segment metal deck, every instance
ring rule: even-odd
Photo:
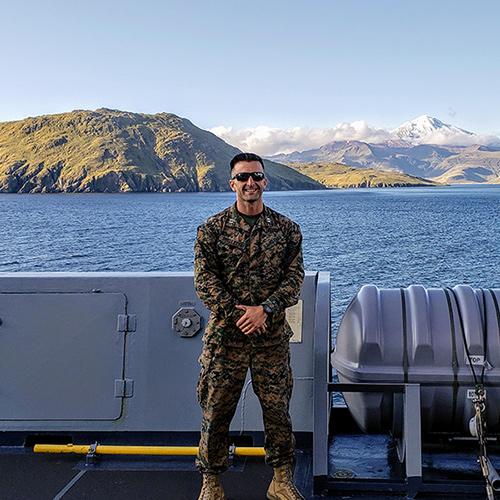
[[[88,499],[103,500],[126,499],[171,500],[196,499],[201,485],[201,477],[194,465],[194,458],[188,457],[100,456],[95,464],[88,465],[84,455],[55,454],[34,454],[30,441],[54,441],[49,436],[32,437],[25,447],[19,442],[20,436],[13,435],[9,440],[5,434],[2,438],[4,445],[0,447],[0,499],[5,500]],[[329,443],[329,477],[334,481],[335,489],[323,496],[313,494],[312,451],[305,436],[298,436],[297,460],[295,474],[296,483],[306,499],[332,498],[355,499],[401,499],[406,497],[391,489],[391,480],[396,486],[404,477],[404,467],[399,463],[393,440],[387,435],[366,435],[358,432],[345,408],[334,408],[333,415],[337,423]],[[426,481],[440,481],[450,486],[437,496],[418,494],[418,498],[484,498],[483,484],[476,460],[476,449],[473,442],[423,446],[423,476]],[[272,469],[265,465],[262,458],[235,457],[229,470],[221,477],[229,500],[252,500],[263,499],[272,476]],[[127,444],[196,444],[196,436],[171,436],[170,440],[162,436],[133,435],[111,436],[102,434],[94,436],[99,442]],[[463,484],[475,487],[477,494],[459,490]],[[90,442],[91,436],[73,436],[75,442]],[[378,480],[383,481],[378,492],[369,489]],[[500,465],[500,455],[491,454],[494,465]],[[254,445],[262,445],[262,436],[254,435]],[[355,484],[358,491],[351,490]]]
[[[201,477],[194,465],[194,459],[190,457],[177,458],[169,457],[136,457],[128,456],[100,458],[98,464],[86,466],[84,456],[70,455],[40,455],[19,447],[3,447],[0,451],[0,497],[4,500],[41,500],[50,499],[79,500],[86,499],[101,500],[146,499],[151,500],[180,499],[197,499],[200,490]],[[228,471],[221,477],[228,499],[251,500],[265,498],[266,491],[272,476],[272,469],[264,464],[262,458],[245,458],[237,457]],[[296,477],[297,485],[307,498],[312,498],[311,454],[309,450],[298,450],[297,455]]]

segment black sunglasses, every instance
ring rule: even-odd
[[[236,179],[237,181],[244,182],[248,181],[249,178],[252,177],[253,181],[257,182],[261,181],[265,179],[265,173],[263,172],[241,172],[243,173],[238,173],[233,176],[232,179]]]

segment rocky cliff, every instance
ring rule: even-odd
[[[168,113],[151,115],[103,109],[92,111],[75,111],[68,113],[35,117],[13,122],[0,123],[0,192],[23,193],[84,192],[129,192],[228,191],[229,160],[240,151],[209,132],[195,126],[187,119]],[[307,189],[323,189],[321,184],[294,170],[275,162],[266,160],[266,170],[272,190]]]

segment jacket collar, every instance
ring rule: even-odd
[[[234,222],[230,222],[231,225],[237,225],[246,231],[253,229],[244,219],[237,210],[235,202],[230,208],[230,216],[229,220]],[[263,211],[258,219],[255,224],[255,227],[266,227],[272,225],[272,220],[269,207],[268,209],[266,205],[264,205]]]

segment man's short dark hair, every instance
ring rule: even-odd
[[[252,153],[240,153],[233,157],[233,158],[230,163],[231,172],[236,163],[243,161],[245,162],[256,161],[260,162],[260,163],[265,170],[264,163],[261,157],[256,154]]]

